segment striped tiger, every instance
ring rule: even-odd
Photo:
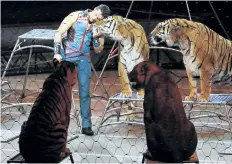
[[[134,66],[143,61],[145,61],[149,59],[149,53],[150,51],[149,46],[146,35],[142,26],[136,22],[130,19],[127,19],[120,16],[114,15],[115,16],[110,16],[106,18],[102,21],[97,22],[94,24],[94,28],[102,32],[102,34],[108,37],[113,40],[117,40],[119,44],[118,43],[119,48],[118,55],[119,53],[118,72],[120,77],[121,89],[122,87],[121,96],[124,97],[131,97],[132,95],[132,91],[130,86],[128,77],[128,73],[131,72],[134,67]],[[138,99],[139,98],[143,98],[144,96],[144,91],[142,88],[137,94]]]
[[[24,122],[21,128],[19,139],[19,146],[21,154],[27,162],[45,163],[55,162],[59,162],[64,155],[70,150],[66,148],[67,137],[69,124],[70,120],[71,102],[71,98],[72,86],[74,86],[76,82],[77,71],[74,64],[70,62],[63,61],[49,77],[44,82],[42,90],[36,99],[34,103],[27,121]]]
[[[183,59],[185,66],[190,85],[190,95],[185,97],[185,100],[189,100],[192,101],[197,99],[197,81],[196,77],[200,77],[200,84],[201,90],[200,97],[199,101],[205,102],[209,101],[211,91],[211,87],[212,83],[225,84],[232,85],[232,42],[228,40],[221,36],[211,29],[205,25],[199,22],[189,21],[185,19],[173,18],[174,19],[169,19],[159,23],[158,24],[151,33],[151,37],[149,38],[149,42],[154,45],[158,45],[159,43],[166,42],[167,46],[178,46],[180,50],[183,55]]]

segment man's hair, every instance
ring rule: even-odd
[[[110,8],[106,5],[102,4],[94,8],[94,10],[99,10],[97,9],[101,10],[103,17],[105,18],[109,16],[111,12]]]

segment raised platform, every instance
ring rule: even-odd
[[[195,153],[189,158],[190,159],[182,162],[185,163],[196,163],[194,164],[199,163],[199,161],[198,157],[196,153]],[[147,159],[146,160],[143,156],[142,163],[165,163],[161,161],[152,161]]]

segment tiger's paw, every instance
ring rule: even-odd
[[[209,96],[200,95],[199,102],[209,102],[210,99]]]
[[[124,98],[128,98],[132,97],[132,92],[130,91],[123,91],[120,93],[120,97]]]
[[[65,152],[61,152],[60,154],[60,158],[64,158],[66,155],[66,153]]]
[[[154,160],[150,151],[147,149],[146,152],[143,153],[143,155],[146,159],[150,160]]]
[[[196,96],[192,96],[190,95],[185,97],[185,101],[196,101],[197,99],[197,97]]]
[[[131,113],[133,113],[133,110],[128,110],[127,108],[126,113],[127,114],[126,119],[128,121],[134,121],[135,119],[135,115]]]
[[[144,89],[141,89],[141,90],[137,92],[136,97],[139,99],[144,99]]]
[[[70,149],[69,148],[65,148],[65,151],[60,153],[60,157],[62,158],[66,157],[66,155],[70,153]]]
[[[65,153],[70,153],[70,149],[69,148],[65,148]]]
[[[131,122],[130,121],[132,122],[136,120],[136,114],[133,114],[134,110],[133,111],[134,104],[131,102],[129,106],[127,106],[129,107],[125,109],[125,113],[127,114],[126,117],[126,121],[127,121]]]

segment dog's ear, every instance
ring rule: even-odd
[[[142,67],[141,68],[141,73],[142,75],[146,75],[148,71],[149,68],[147,63],[144,63]]]

